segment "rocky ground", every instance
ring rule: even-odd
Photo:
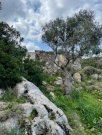
[[[91,66],[86,66],[81,70],[73,75],[74,83],[73,91],[72,92],[70,96],[67,96],[63,95],[62,78],[58,74],[52,75],[47,76],[43,82],[43,84],[40,88],[40,89],[30,82],[24,79],[23,82],[16,85],[15,89],[9,89],[4,94],[4,91],[0,90],[0,96],[1,94],[0,101],[0,135],[56,135],[69,135],[67,134],[74,135],[102,135],[102,70]]]
[[[16,85],[16,86],[14,89],[17,97],[25,97],[26,99],[26,103],[15,104],[15,102],[10,104],[11,103],[4,102],[0,102],[0,126],[2,130],[2,126],[3,127],[9,130],[13,128],[19,128],[24,129],[27,131],[23,131],[28,135],[67,135],[69,134],[69,130],[71,130],[70,126],[69,126],[67,118],[61,109],[60,109],[55,105],[46,97],[43,94],[39,89],[38,87],[37,87],[32,83],[24,79],[23,78],[23,82],[20,83]]]
[[[78,72],[74,74],[73,78],[75,83],[74,84],[73,91],[71,95],[66,97],[61,94],[63,93],[62,86],[62,82],[61,77],[57,77],[55,76],[56,79],[54,81],[54,75],[52,78],[52,82],[51,80],[47,78],[46,82],[44,82],[44,87],[46,87],[43,91],[49,99],[53,102],[60,108],[64,111],[69,120],[69,123],[73,130],[69,133],[72,135],[102,135],[102,70],[100,69],[94,68],[90,66],[84,68]]]

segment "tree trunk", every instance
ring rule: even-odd
[[[73,81],[71,73],[67,70],[67,69],[66,67],[63,71],[62,76],[63,74],[62,80],[63,78],[63,82],[64,94],[66,95],[70,94],[72,91],[72,85]]]

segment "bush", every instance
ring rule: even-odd
[[[16,84],[17,83],[21,81],[21,76],[23,76],[36,85],[39,86],[42,84],[43,76],[43,63],[36,61],[30,60],[29,57],[25,58],[27,50],[26,49],[26,48],[20,46],[20,41],[21,43],[22,39],[20,36],[19,32],[17,31],[12,27],[11,27],[7,24],[3,22],[1,22],[0,25],[0,35],[1,33],[0,42],[0,88],[4,88],[6,89],[8,87],[14,87]]]
[[[82,59],[81,64],[82,64],[82,68],[84,68],[86,66],[91,66],[95,68],[102,69],[102,58],[100,57],[93,57],[95,58]]]
[[[42,85],[42,82],[44,78],[43,67],[44,62],[43,64],[43,62],[35,61],[32,60],[28,58],[27,57],[24,61],[23,66],[23,76],[27,79],[32,82],[39,87]]]
[[[89,67],[85,67],[83,70],[85,74],[90,76],[91,75],[96,73],[96,69],[93,67],[87,66]]]
[[[24,58],[26,54],[26,50],[25,48],[20,46],[20,43],[22,39],[20,36],[19,32],[17,31],[12,27],[11,27],[7,24],[3,22],[1,22],[0,25],[0,88],[7,88],[8,86],[13,87],[17,82],[21,81],[21,73],[23,58]]]
[[[23,97],[18,98],[15,94],[13,90],[14,89],[8,88],[5,92],[3,96],[1,98],[0,96],[0,101],[8,102],[12,102],[25,103],[26,101],[27,100]]]
[[[87,74],[85,75],[89,76],[93,74],[101,74],[102,72],[102,70],[100,69],[95,68],[90,66],[86,66],[82,71],[82,73]]]

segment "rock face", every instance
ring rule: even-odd
[[[68,121],[65,115],[62,110],[58,108],[46,97],[43,94],[39,89],[38,87],[37,87],[32,83],[24,79],[22,82],[16,85],[15,90],[17,93],[17,97],[24,96],[27,98],[28,103],[27,103],[22,106],[25,113],[24,114],[28,117],[30,116],[32,112],[36,112],[34,116],[36,116],[31,120],[30,125],[30,135],[69,135],[69,130],[71,129],[68,123]]]
[[[60,72],[60,68],[58,67],[64,65],[66,65],[67,60],[66,59],[64,55],[60,54],[57,55],[56,59],[55,60],[55,56],[53,52],[52,51],[48,51],[50,52],[36,50],[35,52],[29,52],[27,55],[27,56],[30,55],[30,58],[33,60],[44,61],[45,62],[44,71],[50,74],[54,74]],[[71,62],[70,66],[74,73],[81,69],[81,66],[80,59],[76,59],[74,63],[71,61],[70,64]],[[58,66],[53,62],[56,62],[59,66]]]

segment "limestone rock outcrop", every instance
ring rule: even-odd
[[[27,116],[25,117],[29,117],[32,112],[32,111],[37,112],[34,114],[36,114],[34,118],[31,121],[30,125],[31,131],[31,135],[67,135],[69,134],[69,130],[71,129],[68,123],[67,117],[65,115],[62,110],[57,107],[45,96],[43,94],[39,89],[39,88],[34,85],[34,84],[30,82],[25,79],[22,82],[16,85],[15,90],[17,93],[17,97],[24,96],[28,99],[26,100],[29,102],[22,106],[25,113],[23,113]]]

